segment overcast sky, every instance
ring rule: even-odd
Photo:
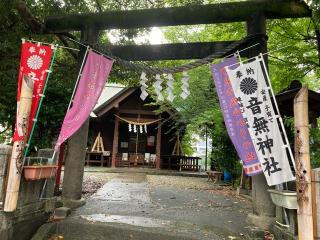
[[[138,37],[134,39],[137,44],[141,44],[146,42],[147,39],[150,43],[151,44],[159,44],[166,43],[162,30],[158,27],[152,27],[150,32],[148,33],[150,34],[144,34],[140,37]],[[108,36],[110,40],[113,44],[117,42],[117,32],[113,30],[112,30],[108,32]]]

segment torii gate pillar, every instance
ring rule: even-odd
[[[267,190],[269,188],[265,179],[264,174],[260,174],[260,175],[252,177],[252,197],[253,213],[249,214],[247,219],[249,223],[263,229],[269,229],[274,224],[275,218],[275,207]],[[267,52],[267,46],[266,23],[266,19],[264,15],[260,13],[255,13],[248,18],[247,23],[247,35],[254,35],[261,34],[258,40],[260,44],[254,48],[251,48],[248,57],[253,57],[261,53]],[[268,62],[267,55],[264,55],[266,64],[268,68]]]
[[[75,208],[85,204],[85,200],[81,199],[82,193],[82,186],[84,171],[85,158],[89,126],[89,117],[78,131],[71,137],[68,141],[65,164],[62,193],[62,201],[65,207]],[[91,44],[95,44],[98,38],[99,31],[92,28],[88,28],[81,32],[81,41]],[[78,63],[79,61],[79,68],[82,61],[83,53],[82,51],[79,55]]]

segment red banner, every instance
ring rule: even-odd
[[[51,46],[42,45],[38,43],[24,42],[22,45],[22,50],[21,54],[19,74],[18,79],[17,102],[17,111],[18,113],[20,99],[20,95],[22,79],[24,75],[28,75],[34,82],[34,86],[33,97],[28,126],[28,136],[29,136],[37,110],[43,89],[46,79],[48,71],[50,66],[50,62],[53,50]],[[20,141],[24,139],[21,129],[19,125],[20,120],[17,117],[16,122],[15,131],[13,137],[13,141]]]

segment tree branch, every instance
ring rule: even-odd
[[[20,1],[15,5],[15,8],[18,12],[21,17],[33,33],[41,34],[44,33],[45,26],[37,19],[34,17],[24,2]],[[76,37],[69,33],[59,33],[61,34],[56,34],[56,35],[63,44],[64,46],[69,47],[68,43],[65,37],[65,36],[74,39],[76,39]],[[67,49],[68,52],[76,59],[77,59],[77,54],[71,49]]]
[[[95,0],[95,2],[97,6],[97,8],[99,12],[103,12],[103,10],[101,4],[99,0]]]
[[[69,45],[65,37],[61,34],[56,34],[57,36],[63,44],[64,46],[69,47]],[[66,50],[76,59],[78,59],[78,55],[77,54],[74,50],[70,49],[67,48]]]
[[[16,3],[15,8],[18,12],[21,17],[31,30],[33,33],[37,33],[39,34],[43,33],[44,27],[45,26],[38,21],[31,13],[24,2],[20,1]]]
[[[269,57],[275,59],[284,63],[293,65],[297,65],[297,63],[285,60],[277,57],[273,55],[269,54]]]

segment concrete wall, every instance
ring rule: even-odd
[[[14,213],[5,213],[0,208],[0,240],[29,240],[37,229],[40,226],[47,220],[50,214],[54,210],[56,197],[53,198],[54,180],[49,180],[44,196],[47,199],[40,200],[40,196],[44,182],[44,180],[26,182],[22,176],[17,209]],[[5,192],[5,177],[6,175],[8,162],[11,154],[11,146],[0,145],[0,193],[1,201],[2,203]],[[52,157],[52,149],[39,150],[39,156],[46,157]]]

